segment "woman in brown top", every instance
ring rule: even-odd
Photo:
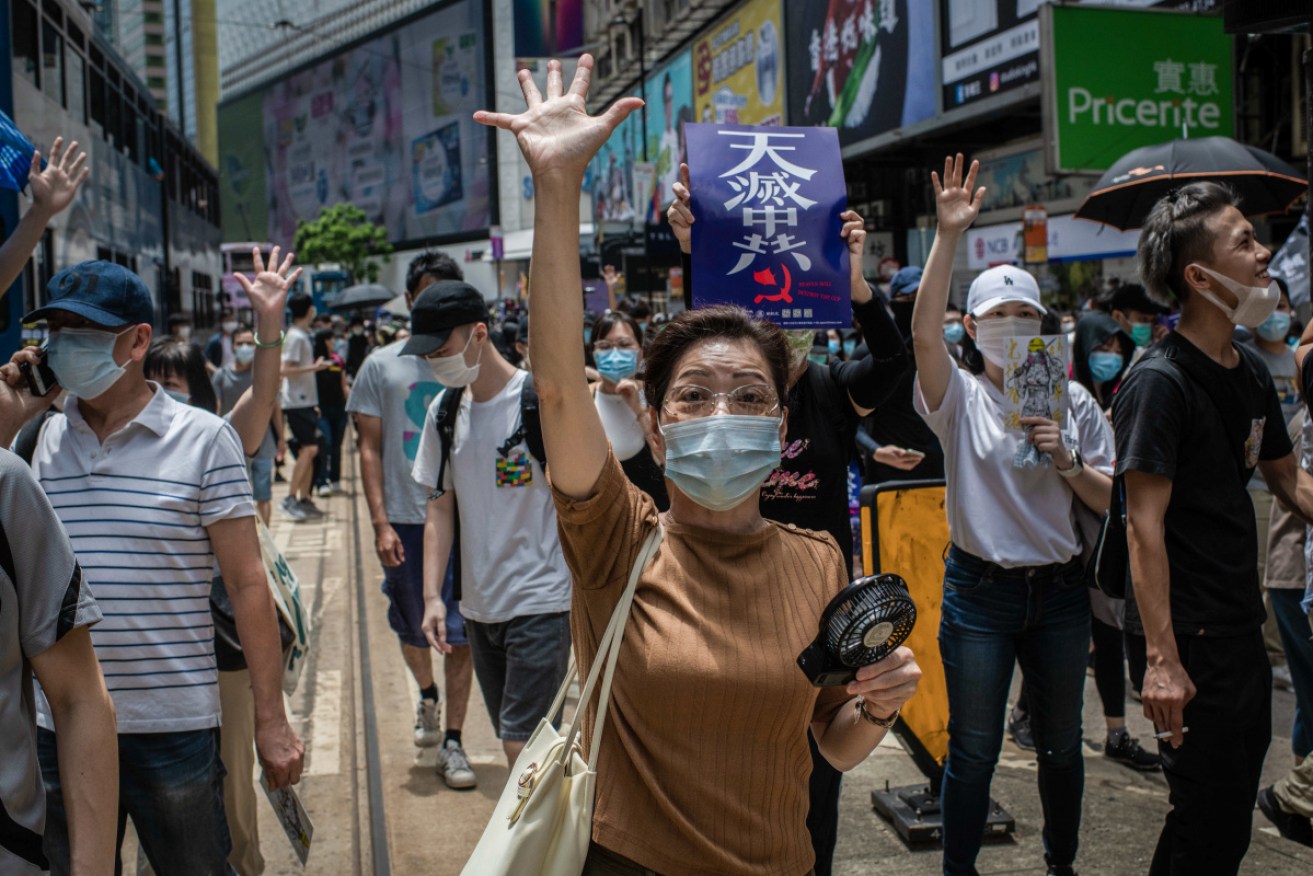
[[[902,648],[880,663],[862,668],[849,687],[814,689],[794,663],[816,634],[824,605],[848,583],[844,560],[831,537],[764,520],[759,513],[759,487],[779,460],[789,355],[783,333],[735,308],[712,308],[680,315],[657,337],[648,353],[646,392],[672,505],[664,516],[627,480],[609,447],[586,383],[578,328],[583,316],[578,251],[579,203],[584,168],[613,129],[640,101],[624,97],[598,118],[586,115],[585,101],[593,59],[584,54],[569,92],[564,92],[560,64],[550,62],[545,100],[526,71],[519,76],[529,109],[520,115],[477,113],[477,120],[513,131],[533,172],[537,192],[530,322],[537,388],[563,547],[575,580],[571,623],[581,669],[586,672],[644,538],[659,521],[667,528],[662,548],[639,580],[613,686],[608,729],[599,757],[593,840],[585,873],[758,874],[801,876],[813,866],[805,823],[810,765],[806,735],[809,725],[824,755],[839,769],[849,769],[868,757],[921,674],[909,650]]]

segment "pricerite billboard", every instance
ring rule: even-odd
[[[1045,81],[1044,122],[1050,171],[1057,173],[1104,171],[1132,149],[1180,138],[1234,135],[1232,38],[1224,32],[1222,17],[1158,11],[1045,5],[1040,17],[1045,66],[1051,73]]]

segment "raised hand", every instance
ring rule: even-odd
[[[680,163],[679,180],[672,185],[675,198],[666,212],[673,233],[679,243],[682,252],[691,254],[691,226],[695,220],[691,207],[691,185],[688,164]]]
[[[864,253],[864,246],[867,233],[863,219],[856,211],[849,209],[840,214],[843,224],[839,235],[846,240],[849,252],[850,258],[861,259]]]
[[[619,98],[601,115],[589,116],[586,105],[593,61],[591,54],[584,54],[579,59],[575,77],[568,91],[564,89],[561,63],[555,59],[548,62],[547,94],[544,99],[528,70],[521,70],[518,77],[526,102],[526,110],[518,114],[479,111],[474,114],[474,121],[508,130],[515,134],[524,157],[535,177],[561,176],[572,181],[581,180],[588,164],[616,127],[644,102],[634,97]]]
[[[252,249],[256,278],[253,282],[240,272],[235,275],[257,315],[266,318],[278,318],[280,325],[288,294],[302,273],[302,268],[291,269],[294,259],[294,253],[288,252],[280,264],[280,247],[273,247],[267,268],[258,247]]]
[[[52,217],[68,207],[75,196],[78,189],[88,176],[90,171],[85,165],[87,154],[78,150],[78,141],[73,141],[67,149],[63,149],[63,137],[56,137],[50,151],[50,156],[45,168],[41,170],[41,155],[38,149],[34,152],[29,175],[29,181],[35,209],[43,210],[48,217]]]
[[[609,289],[614,290],[623,282],[623,273],[617,271],[614,265],[608,264],[603,266],[601,276]]]
[[[940,231],[960,233],[968,229],[978,216],[985,193],[985,187],[974,188],[979,168],[979,161],[972,162],[964,184],[963,177],[965,158],[959,153],[954,157],[946,157],[942,182],[938,174],[932,171],[932,185],[935,193],[938,222]]]

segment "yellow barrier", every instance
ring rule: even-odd
[[[861,515],[863,574],[870,575],[885,572],[897,574],[905,580],[917,609],[917,623],[906,644],[915,654],[923,675],[916,695],[903,707],[898,734],[920,767],[936,786],[947,756],[948,738],[948,702],[942,661],[937,640],[941,611],[944,567],[943,558],[949,542],[944,481],[904,481],[865,487],[861,494]]]

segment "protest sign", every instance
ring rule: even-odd
[[[1019,432],[1028,430],[1021,422],[1021,418],[1038,417],[1053,420],[1062,428],[1066,424],[1068,401],[1068,357],[1066,336],[1037,336],[1018,336],[1010,339],[1004,356],[1003,397],[1002,410],[1005,428]],[[1048,454],[1042,454],[1023,438],[1019,443],[1013,465],[1024,468],[1048,463]]]
[[[850,328],[851,320],[849,256],[839,215],[847,206],[837,133],[834,129],[692,124],[686,127],[690,166],[692,209],[696,220],[692,227],[693,307],[732,303],[785,328]]]

